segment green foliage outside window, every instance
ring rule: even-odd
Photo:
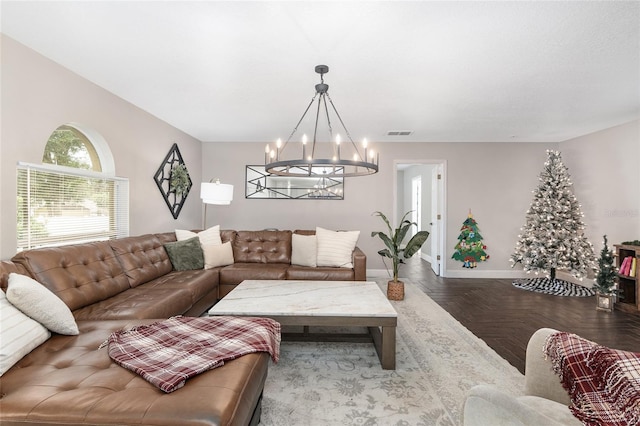
[[[93,169],[91,158],[87,147],[87,143],[79,132],[67,126],[61,126],[53,132],[48,141],[43,154],[42,162],[46,164],[52,164],[82,169],[89,170]]]

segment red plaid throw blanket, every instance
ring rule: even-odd
[[[186,380],[207,370],[222,366],[225,362],[253,352],[269,352],[273,361],[277,363],[279,358],[280,332],[280,324],[270,319],[243,317],[202,317],[198,318],[178,316],[151,324],[114,332],[103,345],[108,344],[108,354],[117,364],[138,374],[163,391],[169,393],[183,386]]]
[[[545,353],[551,360],[555,373],[560,376],[562,385],[569,392],[572,403],[570,407],[573,414],[586,425],[640,425],[640,353],[636,353],[610,349],[570,333],[558,332],[548,337],[544,349]]]

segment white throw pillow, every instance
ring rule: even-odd
[[[6,296],[11,303],[25,314],[38,322],[50,330],[59,334],[72,335],[78,335],[79,331],[75,319],[68,306],[58,297],[48,289],[36,281],[29,277],[21,274],[11,273],[8,279],[8,286]]]
[[[317,266],[325,266],[336,267],[353,268],[352,259],[352,253],[356,245],[360,231],[332,231],[318,227],[316,228],[317,246]]]
[[[204,269],[209,269],[221,266],[230,265],[234,263],[233,251],[230,240],[220,245],[215,245],[203,246],[204,260],[205,260]]]
[[[197,233],[186,230],[180,230],[176,229],[175,232],[177,241],[182,241],[196,236],[199,238],[201,246],[203,250],[205,266],[205,270],[214,267],[209,265],[217,264],[219,255],[217,251],[212,247],[222,245],[220,230],[220,226],[217,225]]]
[[[47,340],[50,336],[50,331],[36,321],[30,318],[10,303],[7,299],[4,292],[0,289],[0,377],[16,363],[35,348]]]
[[[200,240],[201,246],[210,245],[218,245],[222,244],[220,232],[220,227],[221,226],[217,225],[204,230],[197,233],[191,231],[185,230],[175,230],[177,240],[180,241],[184,240],[198,236]]]
[[[291,264],[295,265],[313,267],[317,267],[317,237],[314,235],[308,235],[292,234],[292,247]]]

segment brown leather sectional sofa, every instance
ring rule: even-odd
[[[166,395],[137,375],[113,363],[104,349],[97,349],[112,331],[177,315],[199,316],[244,279],[351,280],[366,280],[366,255],[356,247],[353,254],[353,268],[316,268],[291,265],[291,231],[228,231],[221,231],[222,241],[232,241],[235,264],[206,270],[174,271],[163,244],[175,240],[175,233],[151,234],[108,241],[30,250],[19,253],[9,261],[0,261],[0,286],[6,291],[8,273],[14,272],[30,276],[48,288],[68,305],[76,318],[81,333],[77,336],[54,335],[12,367],[0,379],[0,425],[34,424],[75,425],[79,424],[142,425],[251,425],[259,423],[262,392],[267,374],[269,355],[264,353],[246,355],[189,380],[183,388]]]
[[[220,268],[220,283],[219,298],[223,297],[242,281],[248,279],[326,280],[337,281],[366,281],[366,256],[357,246],[353,252],[353,268],[315,267],[310,267],[291,265],[292,242],[291,231],[221,231],[221,238],[223,242],[232,241],[234,264]],[[292,232],[312,236],[316,231],[302,230],[296,230]]]

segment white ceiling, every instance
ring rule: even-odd
[[[469,2],[393,1],[364,2],[352,1],[225,2],[209,1],[79,1],[61,2],[1,1],[1,32],[11,37],[204,142],[229,141],[262,142],[288,136],[313,95],[320,76],[313,71],[316,64],[327,64],[331,70],[325,77],[332,98],[354,139],[365,137],[374,142],[411,141],[519,141],[552,142],[561,141],[640,118],[640,2],[542,1],[473,1]],[[386,136],[391,130],[412,130],[411,136]]]

